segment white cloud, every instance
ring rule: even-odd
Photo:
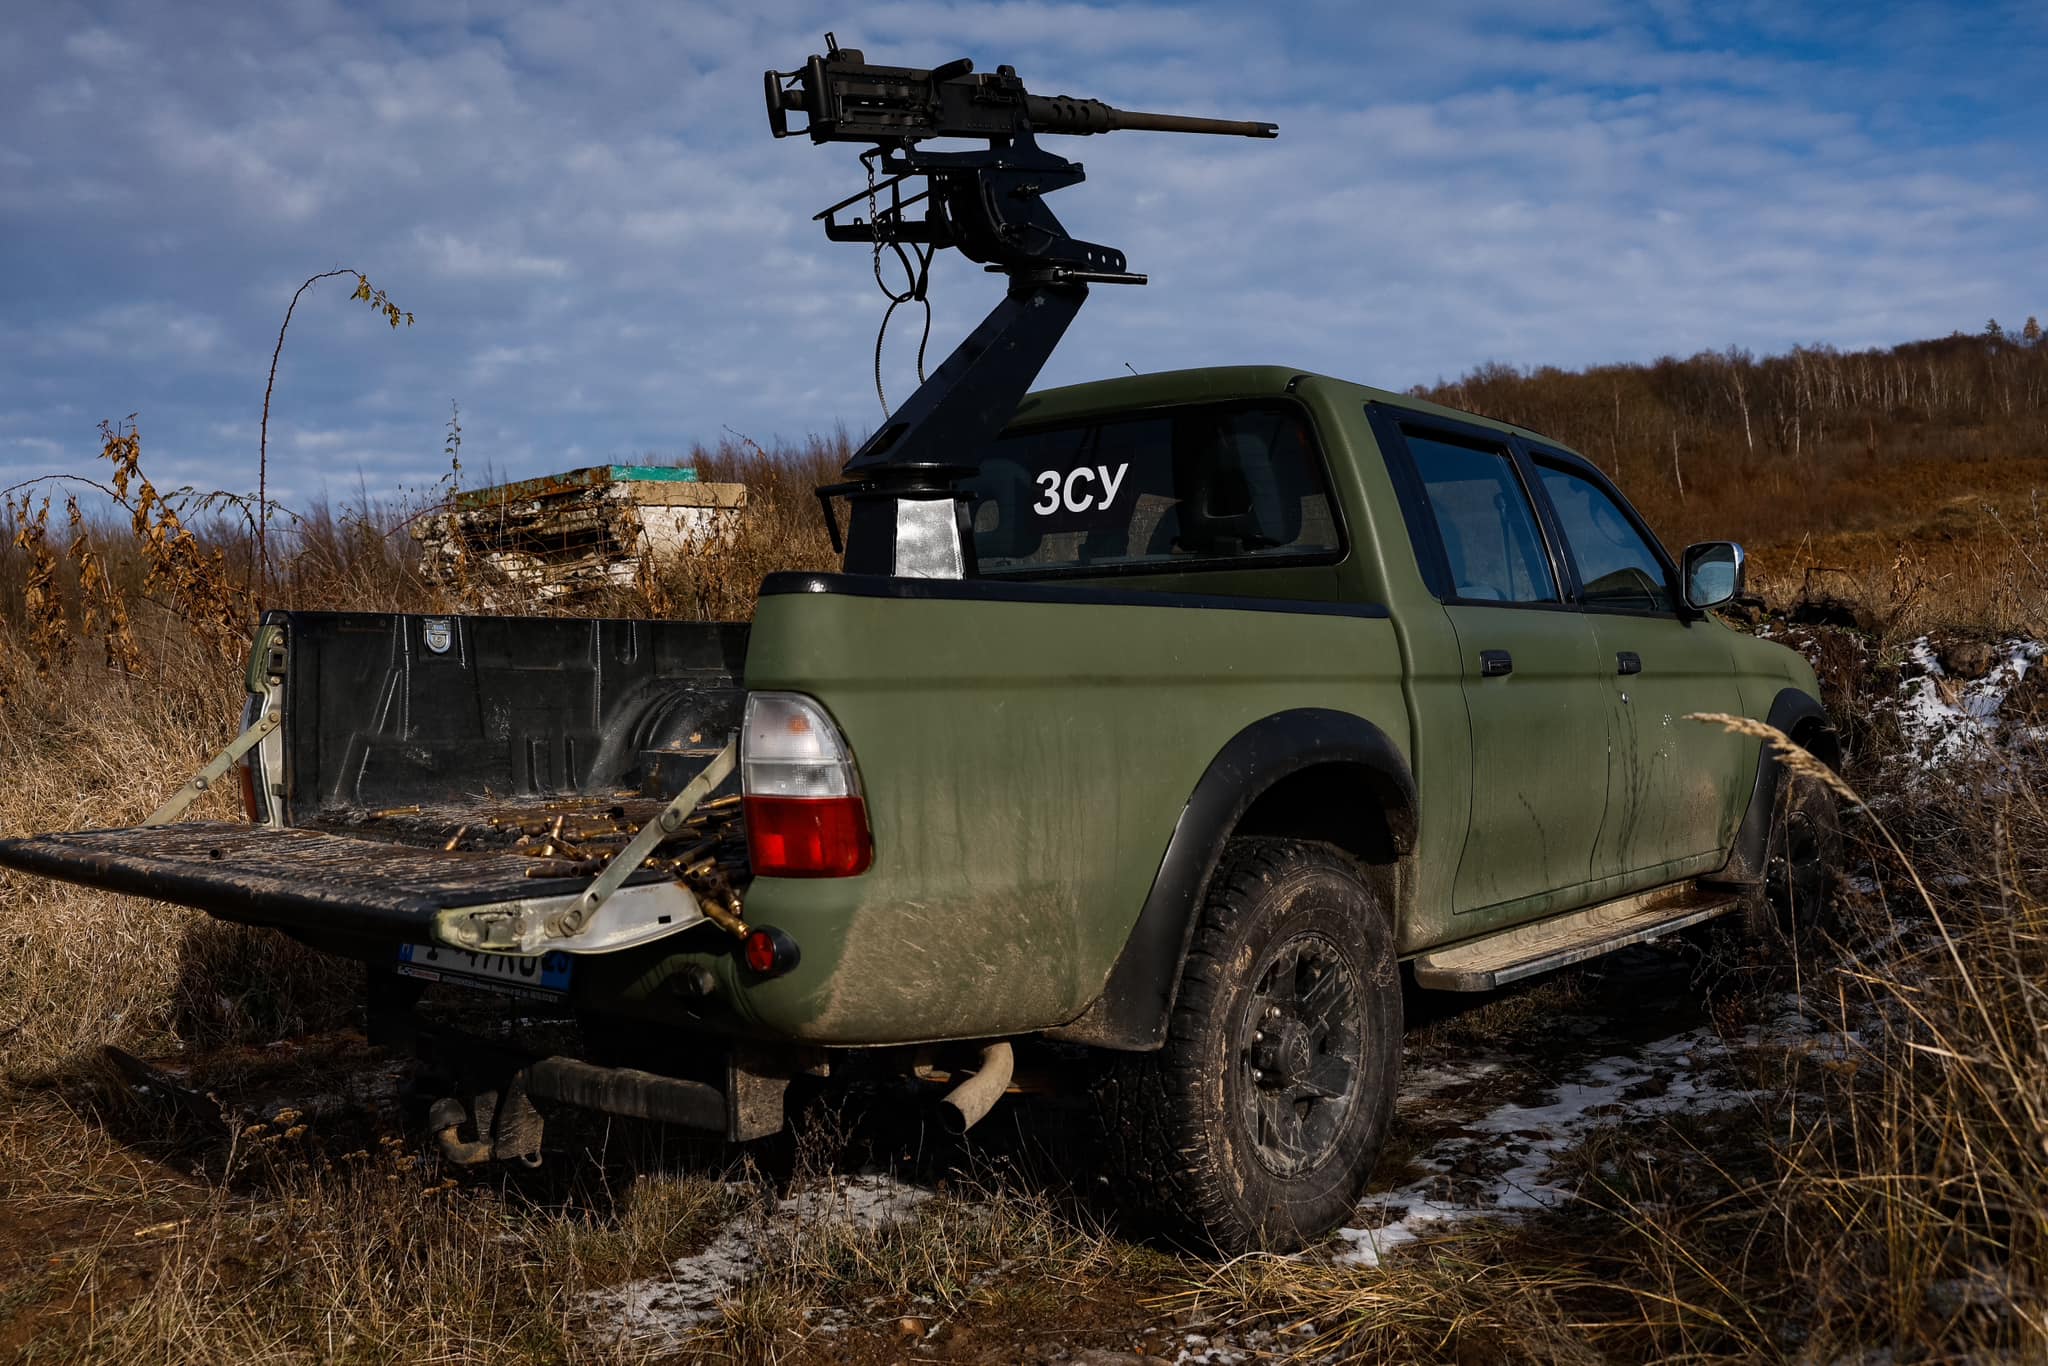
[[[450,232],[433,233],[422,228],[414,237],[419,262],[430,272],[459,279],[490,280],[533,277],[560,279],[571,273],[571,263],[559,257],[533,255],[514,248],[467,239]]]
[[[779,8],[621,0],[444,0],[366,9],[327,0],[216,7],[203,23],[136,0],[109,0],[87,23],[69,5],[27,6],[0,47],[0,238],[33,267],[0,284],[0,393],[30,416],[7,430],[89,455],[91,418],[141,410],[148,451],[219,483],[254,461],[254,419],[283,307],[306,275],[340,265],[362,269],[419,323],[393,334],[334,282],[308,293],[294,317],[272,406],[273,478],[295,488],[424,482],[437,473],[449,398],[463,404],[466,466],[523,476],[564,460],[674,449],[732,426],[763,440],[876,420],[869,359],[882,305],[860,248],[826,244],[809,215],[860,184],[854,149],[770,140],[759,101],[759,71],[796,65],[830,26],[877,61],[1013,61],[1034,88],[1157,109],[1278,119],[1278,143],[1125,135],[1063,143],[1090,178],[1050,202],[1076,234],[1126,248],[1152,288],[1098,291],[1046,373],[1046,383],[1187,364],[1276,359],[1399,387],[1494,360],[1575,364],[1726,345],[1893,342],[2028,309],[2045,280],[2034,231],[2048,207],[2032,168],[2048,148],[2008,73],[2042,52],[2043,20],[2028,9],[1940,29],[1904,10],[1838,21],[1801,8],[1575,0],[1456,0],[1394,13],[1319,0],[1297,9],[894,0],[848,12],[814,0]],[[997,297],[997,283],[960,260],[934,270],[933,364]],[[885,358],[891,396],[909,393],[917,320],[898,311]],[[26,457],[0,445],[0,483]]]
[[[135,43],[103,27],[91,27],[72,34],[63,40],[63,51],[89,66],[104,69],[116,69],[133,63],[141,52]]]

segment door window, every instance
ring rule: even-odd
[[[1457,599],[1474,602],[1555,603],[1561,599],[1544,548],[1533,508],[1506,450],[1452,443],[1410,430],[1405,442],[1424,488],[1427,502],[1449,567],[1452,591]]]
[[[1542,484],[1556,511],[1566,541],[1582,581],[1584,603],[1588,608],[1656,613],[1669,613],[1675,610],[1664,560],[1626,512],[1602,486],[1570,469],[1539,461],[1537,466]]]

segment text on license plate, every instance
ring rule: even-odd
[[[568,991],[571,972],[570,956],[558,951],[536,957],[480,953],[439,946],[404,944],[399,947],[397,970],[399,974],[427,981],[449,981],[469,986],[515,994],[554,995]]]

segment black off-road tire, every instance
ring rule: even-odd
[[[1823,782],[1786,771],[1782,776],[1767,836],[1762,885],[1751,893],[1745,908],[1748,933],[1754,942],[1774,946],[1794,946],[1808,941],[1831,921],[1833,887],[1842,862],[1843,844],[1837,795]]]
[[[1211,881],[1188,954],[1163,1049],[1110,1059],[1096,1087],[1108,1159],[1107,1190],[1114,1203],[1152,1227],[1207,1243],[1222,1253],[1293,1250],[1341,1225],[1353,1212],[1394,1113],[1402,1047],[1402,1001],[1391,918],[1360,865],[1331,845],[1269,838],[1231,840]]]

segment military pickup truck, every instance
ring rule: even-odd
[[[1403,990],[1479,991],[1733,912],[1757,917],[1820,893],[1839,837],[1826,790],[1787,778],[1756,739],[1686,718],[1720,712],[1768,721],[1830,761],[1836,745],[1807,663],[1710,615],[1742,589],[1742,552],[1724,541],[1670,555],[1600,469],[1538,433],[1283,366],[1130,377],[1032,394],[960,484],[972,571],[954,580],[827,572],[770,575],[751,624],[271,612],[256,633],[242,741],[195,782],[242,778],[248,823],[177,821],[0,842],[0,863],[265,925],[368,966],[370,1029],[476,1078],[429,1120],[451,1161],[537,1157],[540,1101],[594,1106],[748,1138],[778,1129],[791,1078],[847,1070],[925,1079],[964,1128],[1012,1085],[1013,1041],[1059,1040],[1098,1063],[1053,1072],[1098,1097],[1119,1196],[1229,1249],[1299,1245],[1349,1216],[1388,1129],[1402,1054]],[[536,1057],[419,1028],[413,1001],[429,981],[550,999],[584,1021],[582,1054]]]

